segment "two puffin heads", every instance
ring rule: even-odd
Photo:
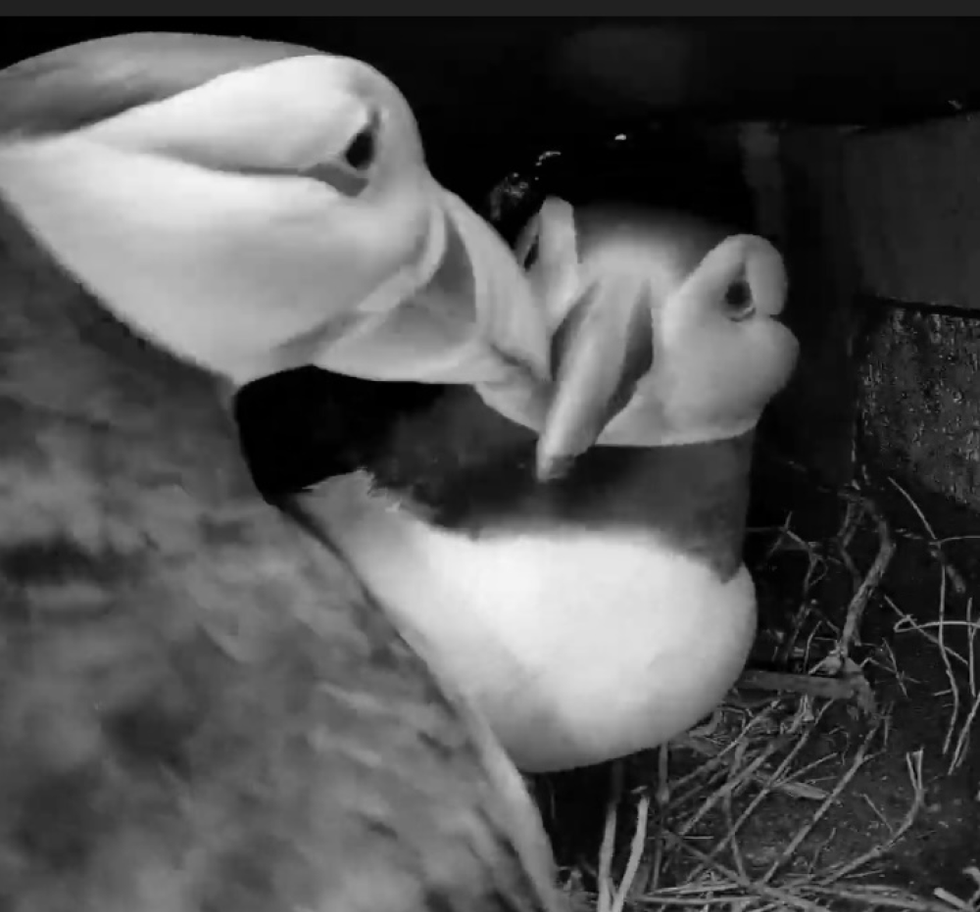
[[[519,251],[526,273],[493,231],[458,199],[437,185],[427,170],[412,111],[394,85],[366,64],[289,46],[200,36],[146,35],[79,45],[25,62],[0,74],[0,193],[43,247],[123,321],[168,351],[238,385],[306,364],[376,380],[427,380],[468,390],[534,440],[536,479],[546,482],[595,450],[660,452],[682,446],[744,437],[793,369],[797,342],[778,319],[787,287],[781,259],[768,242],[689,219],[643,209],[572,207],[552,199],[531,222]],[[637,639],[635,623],[672,630],[677,587],[674,554],[659,546],[665,571],[627,542],[627,558],[667,594],[651,618],[637,586],[623,590],[633,613],[623,616],[617,646]],[[500,635],[517,662],[531,649],[551,662],[549,647],[523,637],[523,616]],[[350,547],[356,570],[392,572],[392,554],[371,549],[380,538],[367,526],[363,567]],[[664,502],[657,487],[623,475],[620,492],[642,504]],[[690,578],[699,604],[712,602],[715,580],[698,566]],[[576,522],[604,548],[611,540],[608,527],[576,509]],[[595,610],[574,637],[585,647],[609,624]],[[662,508],[642,518],[647,536],[663,542],[668,518]],[[553,665],[554,695],[581,665]],[[553,586],[524,587],[523,593],[570,592],[563,570]],[[678,656],[687,656],[701,629],[677,634]],[[434,616],[432,642],[454,648],[442,635],[446,616]],[[748,632],[752,599],[742,583],[738,596]],[[600,719],[607,691],[597,686],[590,707]],[[438,529],[427,529],[418,541],[443,543]],[[671,509],[689,510],[693,486]],[[650,653],[638,650],[637,668],[650,666]],[[670,472],[657,485],[683,486]],[[639,717],[623,709],[624,731]],[[743,653],[740,645],[729,663],[736,672]],[[608,747],[597,742],[588,756],[600,757]],[[506,678],[490,668],[491,686]],[[560,597],[551,608],[567,615]],[[725,484],[743,484],[737,472]],[[580,560],[569,550],[567,567]]]
[[[752,424],[791,369],[796,344],[775,317],[785,295],[785,276],[779,255],[761,237],[727,237],[712,226],[648,211],[571,206],[551,199],[531,222],[522,245],[539,251],[527,282],[493,231],[429,175],[413,111],[395,85],[366,63],[285,44],[193,35],[137,34],[86,42],[23,61],[0,74],[0,187],[6,201],[63,266],[125,321],[176,353],[239,385],[305,363],[369,378],[472,384],[493,408],[542,434],[538,457],[542,477],[590,444],[651,445],[736,433]]]

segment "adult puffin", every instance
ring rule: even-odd
[[[405,98],[385,76],[363,62],[285,44],[208,36],[156,33],[117,36],[62,48],[7,68],[0,103],[0,163],[6,200],[69,271],[112,310],[121,311],[151,338],[165,338],[181,356],[224,375],[235,385],[308,363],[358,377],[447,383],[479,376],[486,387],[506,386],[515,376],[547,381],[547,341],[544,323],[518,265],[500,238],[456,196],[438,185],[427,169],[417,123]]]
[[[238,397],[238,416],[257,481],[270,497],[283,494],[321,536],[339,549],[417,649],[471,695],[520,769],[538,773],[591,765],[663,743],[690,727],[719,703],[744,667],[756,629],[754,585],[742,559],[754,429],[765,406],[789,379],[797,358],[797,340],[778,319],[788,290],[782,258],[768,242],[684,214],[602,203],[576,207],[552,197],[528,224],[517,247],[547,328],[552,381],[543,395],[530,380],[487,389],[476,366],[469,387],[380,384],[309,370],[292,371],[245,388]]]
[[[293,248],[315,229],[332,238],[328,209],[344,193],[333,186],[358,175],[353,148],[370,117],[386,120],[385,80],[365,66],[300,48],[197,36],[138,34],[58,50],[0,72],[0,198],[18,218],[0,210],[0,904],[14,912],[235,909],[292,910],[560,910],[542,826],[519,777],[480,717],[437,680],[338,560],[257,496],[226,409],[216,401],[213,374],[235,379],[279,358],[278,344],[372,288],[372,256],[341,271],[319,317],[304,292],[331,245]],[[363,230],[396,265],[425,233],[404,247]],[[53,265],[45,251],[106,300],[105,309]],[[356,225],[336,243],[357,254]],[[277,318],[261,309],[287,295]],[[305,268],[304,281],[290,282],[290,267]],[[323,174],[298,175],[296,161]]]

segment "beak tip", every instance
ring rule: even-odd
[[[550,455],[538,453],[535,469],[535,477],[538,482],[544,484],[558,480],[567,475],[574,461],[574,455],[563,454],[559,455]]]

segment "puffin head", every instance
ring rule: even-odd
[[[787,293],[786,272],[779,252],[761,236],[728,233],[720,226],[683,214],[637,207],[598,205],[575,207],[551,197],[528,224],[518,241],[518,256],[527,266],[535,295],[546,312],[555,385],[547,406],[537,414],[508,396],[484,397],[493,407],[520,423],[538,428],[537,475],[542,480],[562,473],[570,461],[594,444],[643,447],[696,443],[733,438],[753,429],[769,401],[789,380],[797,359],[798,341],[779,319]]]
[[[445,232],[437,188],[427,170],[416,119],[404,97],[386,77],[363,62],[297,46],[235,38],[165,33],[121,35],[69,46],[15,64],[0,73],[0,195],[58,262],[124,321],[173,353],[237,383],[320,358],[353,324],[389,311],[431,278],[443,253]]]

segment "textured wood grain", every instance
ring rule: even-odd
[[[975,508],[980,507],[980,321],[947,315],[917,313],[900,308],[876,308],[876,320],[864,335],[860,374],[860,406],[865,444],[891,468],[910,474],[927,487]]]

